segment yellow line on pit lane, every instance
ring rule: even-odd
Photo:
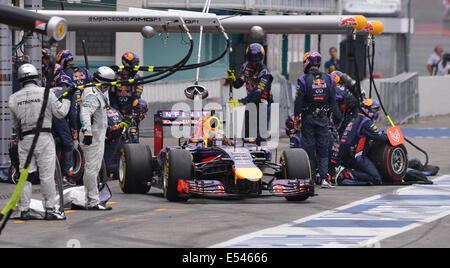
[[[153,211],[157,212],[161,212],[165,211],[172,212],[184,212],[189,210],[186,209],[156,209]]]

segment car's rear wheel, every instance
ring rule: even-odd
[[[408,159],[406,147],[403,144],[396,147],[391,146],[389,143],[375,143],[372,147],[369,153],[369,157],[376,167],[382,177],[383,181],[388,183],[397,182],[401,182],[405,176],[407,171],[408,163]]]
[[[176,149],[168,151],[167,158],[164,164],[162,175],[164,194],[167,200],[174,202],[179,201],[188,201],[188,196],[181,194],[178,190],[178,185],[180,180],[188,180],[192,179],[193,172],[192,157],[191,153],[189,151],[180,149]]]
[[[308,154],[302,149],[294,148],[284,151],[281,155],[281,160],[283,175],[284,179],[299,179],[310,180],[312,185],[314,185],[311,178],[311,169]],[[308,193],[303,195],[294,196],[290,196],[284,197],[289,201],[305,201],[312,194]]]
[[[148,183],[153,176],[152,165],[152,154],[148,145],[144,144],[125,144],[121,149],[121,156],[119,160],[119,169],[118,173],[119,179],[119,183],[121,190],[125,193],[147,193],[151,187]]]

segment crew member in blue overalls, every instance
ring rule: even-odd
[[[286,125],[285,132],[288,137],[289,137],[290,141],[290,148],[302,148],[302,144],[301,139],[302,141],[301,132],[301,120],[298,120],[294,115],[290,115],[285,122],[285,127]]]
[[[72,54],[69,50],[63,50],[58,53],[58,54],[56,58],[57,63],[60,64],[63,69],[65,74],[69,76],[74,84],[77,86],[81,86],[86,84],[92,82],[92,78],[90,72],[86,69],[78,66],[74,64],[73,59],[74,61],[74,58]]]
[[[82,86],[92,82],[93,80],[89,70],[78,66],[73,63],[74,58],[72,54],[69,50],[63,50],[58,53],[56,59],[57,63],[62,67],[63,71],[71,80],[74,86]],[[81,123],[79,119],[75,122],[71,123],[72,131],[72,135],[74,140],[78,140],[78,135],[81,128]],[[82,90],[77,90],[74,95],[77,97],[77,104],[76,102],[77,110],[77,118],[79,118],[79,109],[81,98]]]
[[[110,105],[114,108],[120,111],[124,117],[128,116],[132,116],[134,107],[133,105],[138,103],[141,98],[143,91],[143,85],[132,85],[130,86],[120,86],[112,87],[109,93]],[[123,66],[139,66],[140,61],[138,56],[134,53],[130,52],[127,52],[122,55],[122,62]],[[136,79],[140,77],[135,70],[125,68],[117,73],[117,80],[123,80]],[[139,143],[139,122],[141,121],[136,121],[132,126],[135,131],[135,137],[133,143]]]
[[[42,48],[41,51],[41,58],[42,66],[41,70],[42,74],[41,80],[42,78],[42,82],[41,86],[45,87],[46,85],[46,79],[48,74],[50,62],[50,53],[49,49],[45,48]]]
[[[265,139],[261,137],[260,122],[260,105],[264,105],[263,109],[267,111],[266,116],[266,122],[268,122],[270,117],[270,106],[273,101],[273,97],[271,92],[271,88],[273,77],[264,62],[265,52],[264,47],[258,43],[254,43],[249,45],[246,51],[246,56],[247,60],[242,67],[238,77],[236,78],[232,70],[228,71],[227,78],[233,80],[233,87],[237,89],[242,87],[245,84],[247,91],[247,97],[238,100],[238,105],[246,105],[253,102],[256,106],[257,114],[257,135],[256,142],[259,146]],[[249,132],[250,120],[249,115],[246,111],[245,124],[246,137],[249,137]]]
[[[336,87],[336,97],[337,107],[342,115],[342,118],[339,122],[335,117],[335,127],[340,137],[341,137],[346,127],[358,114],[360,106],[359,102],[353,95],[350,90],[346,88],[342,82],[341,77],[343,73],[339,71],[335,71],[330,74],[334,80]]]
[[[386,134],[378,129],[375,123],[379,116],[380,105],[374,100],[366,98],[361,106],[361,111],[353,121],[349,123],[342,136],[339,157],[343,167],[345,167],[337,176],[337,181],[339,185],[378,185],[382,183],[382,178],[375,165],[368,157],[371,141],[387,142],[388,138]]]
[[[61,171],[62,171],[64,183],[72,184],[70,178],[73,174],[73,154],[74,146],[72,132],[71,130],[78,125],[78,96],[75,94],[70,98],[71,104],[69,112],[66,118],[58,118],[53,115],[52,122],[52,131],[54,136],[59,137],[61,145],[62,151]],[[61,71],[59,65],[55,66],[55,73],[59,74],[55,76],[54,85],[52,89],[53,93],[59,98],[64,94],[69,91],[70,87],[73,86],[71,79]]]
[[[321,63],[321,55],[317,52],[309,52],[305,54],[303,59],[305,75],[298,79],[298,86],[296,94],[294,114],[299,119],[301,115],[302,130],[302,145],[309,157],[311,166],[311,174],[313,179],[316,179],[316,168],[320,177],[319,183],[325,188],[332,187],[328,180],[328,171],[330,132],[329,133],[330,120],[330,116],[336,105],[335,85],[331,76],[319,70]],[[336,116],[339,120],[339,115]]]

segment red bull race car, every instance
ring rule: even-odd
[[[185,201],[192,197],[254,197],[271,195],[285,198],[289,201],[303,201],[314,195],[314,183],[311,177],[311,171],[308,157],[305,151],[301,149],[290,149],[281,153],[280,163],[272,162],[272,154],[268,147],[254,145],[254,139],[244,139],[239,143],[224,136],[220,128],[220,121],[213,113],[202,117],[197,120],[189,115],[187,120],[192,120],[191,124],[195,124],[196,128],[193,136],[178,146],[166,147],[153,156],[149,146],[145,144],[127,144],[122,147],[119,169],[119,181],[121,189],[124,193],[147,193],[152,186],[161,189],[166,199],[170,201]]]

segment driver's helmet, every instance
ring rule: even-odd
[[[361,105],[361,109],[364,114],[370,119],[375,121],[379,119],[379,115],[380,105],[376,100],[370,99],[365,99]]]

